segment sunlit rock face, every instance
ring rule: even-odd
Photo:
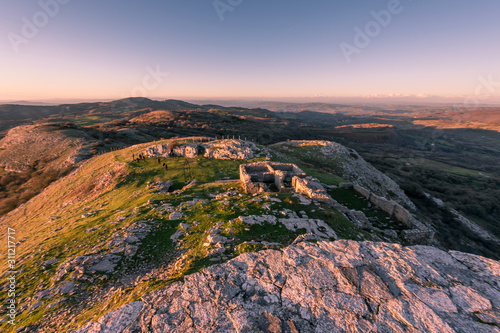
[[[76,332],[312,332],[499,332],[500,318],[500,263],[475,255],[452,251],[446,252],[427,246],[402,247],[394,244],[339,240],[334,242],[300,243],[287,247],[281,251],[271,250],[244,254],[223,264],[212,266],[198,273],[187,276],[185,280],[143,296],[141,300],[126,305],[108,313],[97,321],[89,323]]]

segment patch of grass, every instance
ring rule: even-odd
[[[82,126],[89,126],[109,122],[113,120],[112,118],[103,117],[99,116],[86,116],[82,117],[76,117],[71,120],[71,121],[77,125]]]
[[[258,244],[253,244],[245,242],[240,244],[236,247],[236,254],[239,255],[245,253],[257,252],[263,249],[264,248],[262,245]]]
[[[295,147],[297,146],[288,146],[291,148],[284,150],[280,150],[280,153],[272,152],[273,160],[285,163],[293,163],[300,167],[306,174],[315,178],[328,185],[338,185],[342,182],[346,182],[343,178],[339,176],[334,168],[335,164],[333,160],[327,163],[322,159],[320,159],[316,156],[323,156],[319,147],[313,146]]]
[[[457,175],[461,176],[482,177],[490,178],[494,176],[484,171],[479,171],[456,166],[449,164],[428,159],[424,158],[419,158],[415,160],[411,159],[402,159],[403,163],[415,164],[423,167],[435,169]]]

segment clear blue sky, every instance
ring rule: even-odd
[[[212,0],[144,0],[140,1],[114,0],[64,0],[53,17],[45,13],[41,3],[54,4],[57,0],[26,1],[0,0],[0,100],[95,99],[108,99],[139,95],[156,98],[244,98],[285,99],[298,97],[395,95],[446,96],[456,98],[478,94],[485,103],[500,100],[500,4],[499,0],[467,1],[462,0],[420,1],[401,0],[397,12],[391,15],[391,22],[377,31],[375,25],[369,45],[355,45],[355,26],[364,31],[367,23],[375,20],[371,13],[388,9],[390,1],[349,1],[319,0],[315,1],[245,0],[222,14],[222,21]],[[358,52],[350,54],[349,63],[340,46],[343,42],[357,48]],[[26,27],[35,24],[36,33]],[[228,4],[230,0],[220,0],[219,3]],[[159,71],[155,78],[149,73]]]

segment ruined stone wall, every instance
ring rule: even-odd
[[[300,176],[298,175],[303,175],[305,178],[305,174],[306,175],[304,171],[295,165],[293,165],[293,171],[295,175]]]
[[[295,188],[286,185],[285,182],[288,181],[292,181],[293,174],[289,172],[283,171],[275,171],[275,184],[280,192],[283,193],[291,193],[295,192]]]
[[[363,187],[355,184],[356,185],[353,185],[354,190],[360,194],[361,195],[368,200],[370,199],[371,193],[370,191]]]
[[[373,204],[380,208],[382,210],[390,215],[392,215],[394,211],[394,209],[397,204],[396,202],[392,201],[386,199],[373,194],[371,194],[369,201]]]
[[[250,175],[246,172],[245,167],[244,165],[240,165],[239,170],[240,178],[243,188],[244,189],[246,193],[252,193],[251,191],[253,183]]]
[[[311,191],[307,186],[305,180],[298,177],[293,177],[292,180],[292,185],[297,193],[304,194],[308,196],[310,196],[310,191]]]
[[[393,214],[394,218],[404,224],[410,227],[412,227],[412,218],[413,218],[410,212],[399,204],[396,204],[394,207]]]
[[[250,178],[252,182],[260,182],[271,183],[275,181],[275,175],[272,173],[267,172],[263,173],[252,173],[250,174]]]
[[[320,201],[328,202],[333,199],[329,196],[326,192],[324,188],[318,183],[306,178],[302,178],[295,176],[292,179],[292,184],[295,192],[306,195],[310,198]]]
[[[274,182],[275,176],[270,167],[264,162],[255,163],[244,165],[240,165],[240,178],[243,187],[246,193],[259,193],[265,191],[266,185],[262,182]]]
[[[281,192],[285,189],[284,182],[285,176],[285,172],[280,170],[276,170],[274,174],[275,175],[274,180],[274,182],[277,187],[279,192]]]
[[[428,229],[424,230],[416,229],[413,229],[409,230],[403,230],[401,233],[402,237],[407,240],[414,243],[428,243],[434,236],[434,232]]]
[[[427,242],[434,237],[434,232],[417,219],[404,207],[394,201],[385,199],[374,194],[362,186],[354,185],[353,188],[357,192],[379,208],[390,215],[390,216],[410,229],[402,232],[402,237],[412,242],[423,243]]]
[[[245,167],[245,171],[248,173],[259,173],[270,172],[272,173],[273,171],[267,163],[263,162],[259,162],[255,163],[247,164],[243,167]]]
[[[257,184],[260,183],[274,183],[280,192],[285,193],[291,193],[296,190],[292,187],[288,187],[284,184],[287,179],[289,180],[297,173],[298,177],[304,177],[306,176],[304,172],[293,164],[289,163],[258,162],[240,166],[240,178],[246,193],[256,193],[264,191],[266,188],[266,184]]]

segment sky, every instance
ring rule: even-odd
[[[137,96],[159,99],[231,99],[333,101],[348,98],[411,98],[424,101],[463,101],[470,104],[500,104],[500,2],[496,0],[469,1],[459,0],[368,0],[352,1],[330,0],[301,1],[291,0],[32,0],[0,0],[0,101],[106,100]]]

